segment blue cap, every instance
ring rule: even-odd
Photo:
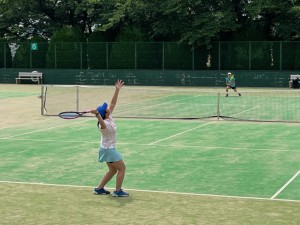
[[[97,110],[103,119],[105,119],[106,110],[108,106],[109,105],[105,102],[106,103],[102,103],[104,104],[100,106],[97,108]]]

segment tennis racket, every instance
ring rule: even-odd
[[[59,113],[59,117],[63,119],[75,119],[87,113],[89,113],[92,111],[75,112],[77,111],[65,111],[67,112],[63,112]]]

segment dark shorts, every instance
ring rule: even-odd
[[[226,86],[232,89],[236,89],[236,86],[232,87],[233,86]]]

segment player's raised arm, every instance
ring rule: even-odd
[[[123,87],[124,83],[123,81],[118,79],[116,83],[115,84],[115,91],[110,104],[109,107],[109,108],[111,112],[112,113],[116,105],[120,89]]]

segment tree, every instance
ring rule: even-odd
[[[1,35],[7,40],[22,40],[26,39],[31,36],[34,35],[35,31],[34,27],[39,25],[40,18],[38,18],[33,9],[35,4],[33,0],[24,1],[18,0],[8,0],[0,2],[0,31]]]
[[[284,40],[300,40],[300,0],[284,0],[286,1],[278,0],[257,0],[253,1],[246,6],[246,9],[251,17],[253,22],[258,22],[263,23],[268,35],[270,39],[278,37]]]
[[[55,31],[60,29],[65,26],[77,28],[86,36],[93,32],[94,28],[102,24],[109,19],[110,9],[113,5],[115,1],[109,1],[101,0],[97,1],[91,0],[67,0],[63,1],[55,0],[2,0],[0,3],[0,34],[8,40],[22,40],[30,38],[34,36],[40,36],[44,38],[50,39]]]
[[[189,0],[185,1],[170,0],[159,3],[158,12],[161,16],[157,17],[157,20],[153,22],[152,27],[153,31],[153,35],[157,37],[161,36],[166,37],[170,40],[175,40],[188,43],[191,46],[199,46],[204,44],[209,45],[212,39],[214,39],[219,35],[221,31],[224,32],[234,30],[239,26],[236,22],[236,15],[233,10],[232,6],[229,1],[221,1],[215,0],[209,1],[199,0],[193,1]]]
[[[86,61],[86,50],[85,45],[82,45],[85,40],[84,36],[82,34],[79,29],[67,27],[65,27],[60,30],[55,32],[49,44],[47,55],[47,67],[54,68],[87,68]]]

